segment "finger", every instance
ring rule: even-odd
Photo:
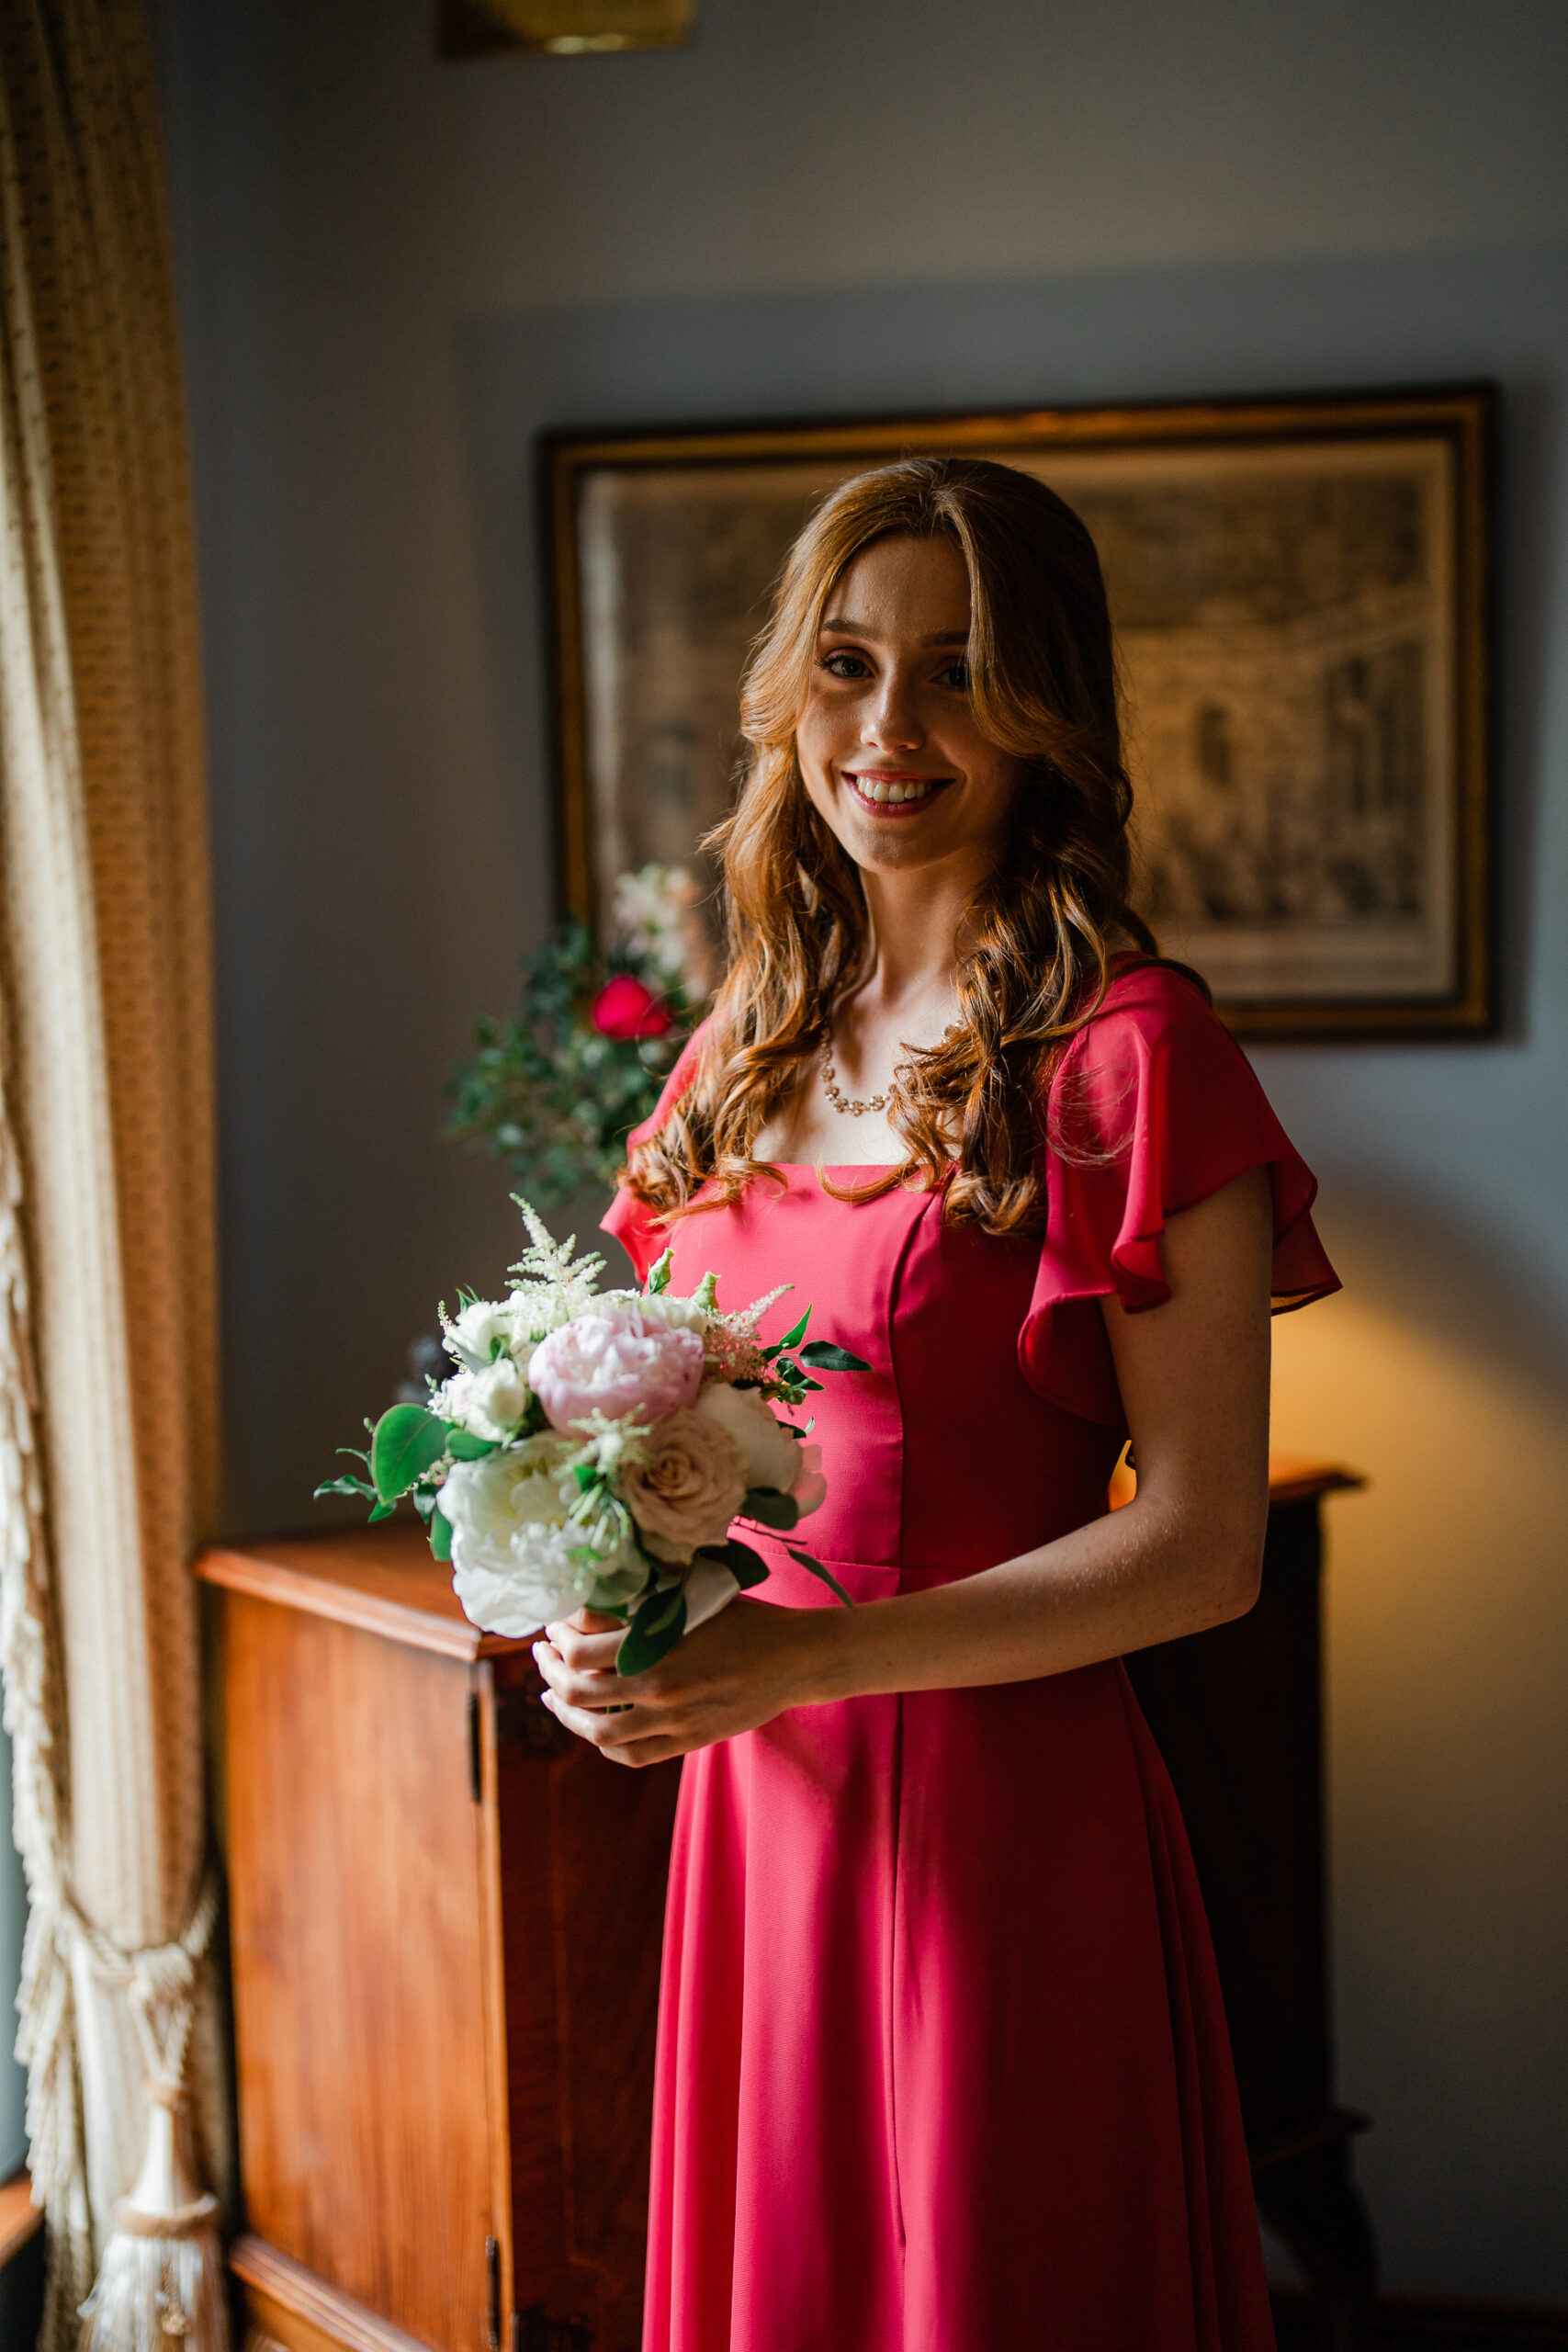
[[[533,1652],[535,1662],[542,1675],[548,1668],[557,1673],[609,1675],[613,1679],[615,1676],[615,1650],[585,1653],[581,1645],[562,1649],[555,1644],[536,1643]]]
[[[632,1709],[626,1706],[619,1712],[576,1705],[553,1692],[546,1692],[543,1702],[553,1714],[578,1736],[606,1752],[625,1746],[634,1736],[626,1723]]]
[[[624,1679],[612,1671],[584,1672],[571,1668],[551,1652],[546,1651],[536,1659],[540,1674],[551,1692],[566,1703],[582,1709],[625,1709],[632,1703]]]
[[[610,1631],[584,1632],[570,1622],[545,1628],[547,1638],[570,1665],[603,1668],[613,1665],[625,1635],[625,1628],[617,1624]]]
[[[630,1744],[603,1747],[600,1752],[605,1760],[635,1769],[677,1759],[688,1752],[694,1744],[666,1736],[655,1736]]]

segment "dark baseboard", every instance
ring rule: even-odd
[[[1534,2307],[1468,2303],[1435,2299],[1386,2299],[1379,2301],[1370,2352],[1568,2352],[1568,2312]],[[1314,2352],[1319,2339],[1306,2301],[1294,2296],[1279,2296],[1274,2304],[1280,2352]]]

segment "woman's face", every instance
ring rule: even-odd
[[[863,869],[897,872],[951,862],[981,869],[989,865],[1026,763],[983,735],[971,709],[965,654],[970,623],[970,587],[963,557],[951,539],[889,537],[866,547],[848,567],[830,595],[815,651],[810,691],[795,734],[799,764],[810,799],[849,855]]]

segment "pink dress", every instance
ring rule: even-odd
[[[805,1707],[685,1761],[669,1888],[655,2115],[644,2352],[1263,2352],[1273,2341],[1227,2036],[1201,1900],[1172,1789],[1118,1661],[1041,1679]],[[1046,1237],[998,1238],[942,1224],[941,1193],[900,1190],[862,1205],[832,1200],[808,1167],[754,1182],[740,1204],[675,1225],[674,1287],[688,1291],[712,1267],[721,1303],[739,1306],[786,1278],[795,1285],[762,1327],[775,1339],[812,1303],[812,1329],[864,1357],[867,1374],[829,1375],[815,1404],[829,1498],[799,1536],[859,1600],[930,1588],[976,1572],[1099,1517],[1125,1429],[1099,1301],[1114,1291],[1134,1310],[1163,1300],[1162,1221],[1261,1164],[1274,1187],[1276,1295],[1292,1306],[1337,1287],[1308,1215],[1315,1189],[1239,1050],[1192,986],[1165,967],[1125,972],[1056,1075]],[[756,1537],[774,1571],[756,1598],[795,1606],[839,1605],[770,1538]],[[606,1220],[643,1269],[662,1244],[647,1211],[623,1193]]]

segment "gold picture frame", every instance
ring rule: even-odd
[[[783,553],[813,503],[846,475],[901,454],[969,452],[1036,471],[1083,514],[1101,549],[1122,654],[1144,896],[1165,948],[1202,968],[1238,1034],[1278,1038],[1484,1035],[1495,1025],[1492,946],[1488,621],[1495,388],[1472,384],[1354,394],[547,436],[543,453],[552,583],[559,874],[567,905],[596,922],[617,872],[649,860],[687,860],[732,789],[736,752],[735,684]]]
[[[438,0],[437,52],[445,60],[459,60],[511,52],[561,56],[606,53],[683,46],[693,40],[696,0]]]

